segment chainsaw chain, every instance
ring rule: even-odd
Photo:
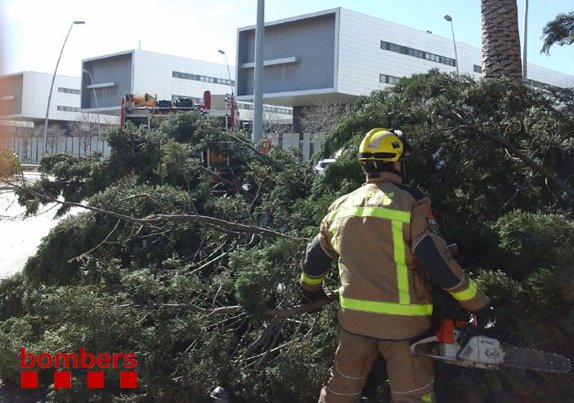
[[[500,364],[509,367],[514,367],[522,369],[526,369],[551,373],[566,373],[570,371],[571,367],[570,360],[562,355],[525,348],[503,346],[504,356],[503,360]]]

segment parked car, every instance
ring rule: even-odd
[[[324,174],[326,169],[331,165],[335,163],[337,159],[325,159],[318,161],[318,162],[314,167],[315,172],[319,174]]]

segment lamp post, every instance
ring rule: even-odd
[[[234,90],[233,84],[232,83],[233,81],[231,77],[230,70],[226,53],[224,50],[219,49],[217,52],[223,55],[224,55],[227,69],[228,73],[228,77],[230,82],[229,84],[231,89],[231,93],[233,94]]]
[[[455,57],[455,63],[456,67],[457,75],[459,75],[459,67],[458,62],[457,49],[456,44],[452,17],[449,15],[445,15],[444,18],[446,21],[450,22],[452,34],[453,42]]]
[[[219,49],[217,53],[224,55],[227,69],[228,73],[229,85],[231,90],[230,99],[231,103],[230,107],[230,111],[231,117],[229,127],[235,128],[236,124],[236,111],[234,93],[234,88],[232,83],[233,81],[231,77],[229,64],[228,61],[226,53],[224,50]]]
[[[256,144],[258,144],[262,137],[263,129],[263,83],[264,61],[264,57],[263,53],[264,49],[264,12],[265,0],[257,0],[257,14],[255,36],[254,72],[253,97],[254,95],[254,113],[252,135],[252,141]]]
[[[69,35],[73,26],[79,24],[85,24],[85,21],[73,21],[68,31],[59,54],[54,72],[51,83],[48,99],[46,111],[45,121],[44,128],[44,154],[48,153],[47,152],[47,140],[48,124],[49,112],[52,94],[54,84],[56,76],[59,63]]]
[[[94,87],[93,77],[92,76],[89,70],[85,69],[82,69],[84,73],[88,74],[92,87],[93,94],[95,99],[96,106],[97,120],[98,140],[100,143],[101,141],[101,133],[100,120],[100,116],[99,105],[96,91]]]
[[[524,0],[524,47],[522,50],[522,80],[525,84],[528,80],[528,0]]]

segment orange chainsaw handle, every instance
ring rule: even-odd
[[[471,328],[473,324],[473,322],[462,321],[458,320],[448,319],[442,319],[440,323],[439,328],[436,334],[437,340],[442,343],[451,344],[455,344],[454,335],[454,331],[455,329],[466,331],[466,329]],[[474,321],[474,326],[476,326],[476,321]],[[455,341],[460,341],[460,336],[458,340]]]

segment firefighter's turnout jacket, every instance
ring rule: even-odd
[[[430,287],[426,276],[452,295],[466,310],[473,311],[486,306],[489,301],[474,281],[467,276],[448,251],[446,243],[438,233],[438,226],[431,209],[431,200],[419,191],[403,184],[400,175],[385,172],[369,180],[360,188],[340,198],[333,203],[321,223],[320,231],[308,247],[301,282],[302,287],[309,291],[318,291],[333,259],[337,260],[341,284],[339,292],[340,304],[338,319],[341,327],[351,333],[385,339],[396,340],[412,338],[428,329],[433,308]]]

